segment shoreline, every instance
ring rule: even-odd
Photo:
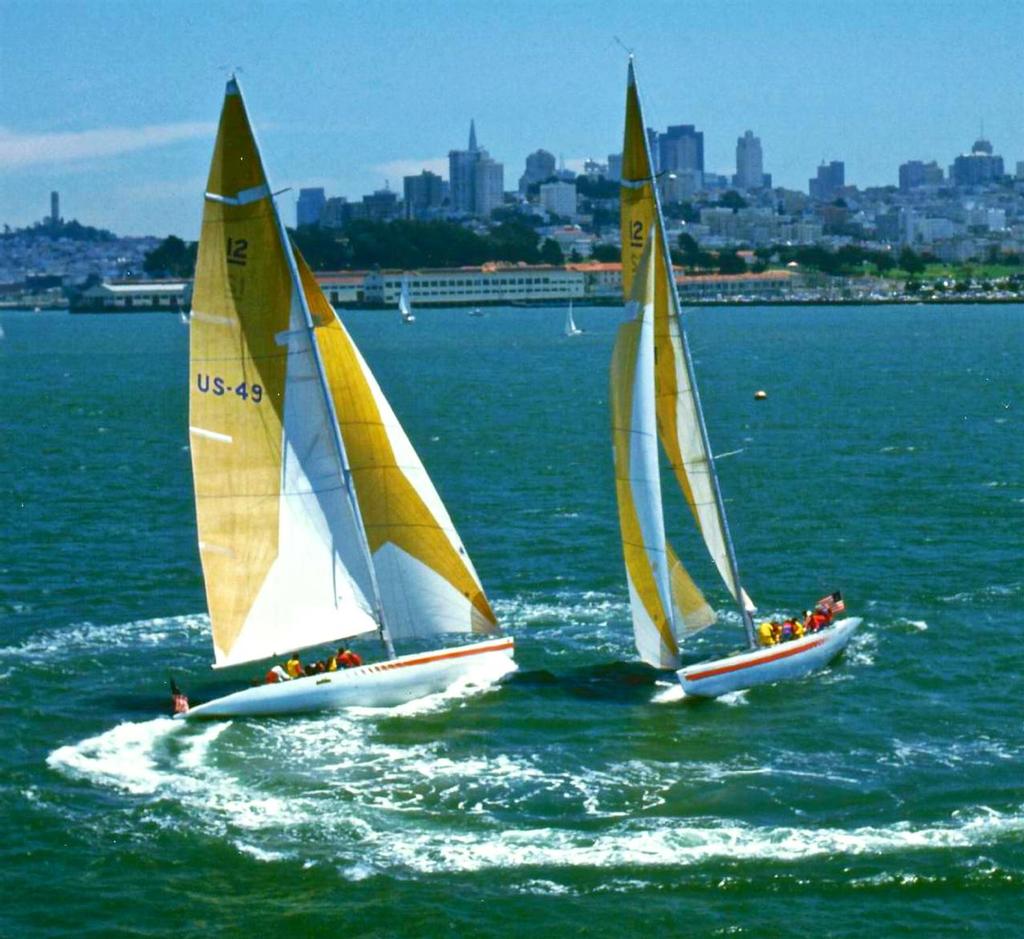
[[[1024,295],[1012,297],[924,297],[909,296],[886,298],[761,298],[736,299],[728,298],[681,298],[681,307],[759,307],[854,306],[896,306],[1003,305],[1024,304]],[[131,309],[106,310],[69,308],[67,304],[53,305],[38,304],[33,306],[0,304],[0,312],[36,313],[62,311],[75,315],[93,315],[97,316],[149,314],[157,313],[179,315],[183,310],[164,307],[135,307]],[[514,303],[495,301],[466,304],[420,304],[418,309],[486,309],[504,308],[515,309],[562,308],[563,302],[546,300],[533,302],[518,301]],[[573,298],[574,305],[581,308],[620,307],[622,303],[610,298]],[[372,312],[394,312],[395,307],[390,305],[334,303],[335,309]]]

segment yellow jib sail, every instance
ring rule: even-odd
[[[315,333],[342,436],[375,569],[386,626],[393,640],[457,632],[493,633],[498,625],[469,557],[436,490],[370,370],[297,250],[300,277],[316,327]]]
[[[630,297],[640,259],[649,237],[654,258],[654,325],[656,406],[658,434],[665,453],[695,519],[708,550],[722,578],[736,600],[749,604],[736,580],[728,548],[725,524],[716,495],[710,456],[701,428],[701,420],[684,350],[670,259],[666,256],[663,223],[655,192],[655,179],[649,156],[643,118],[632,60],[628,71],[621,193],[622,273],[625,299]],[[695,629],[710,624],[703,613],[690,621]]]
[[[348,492],[332,417],[319,380],[307,310],[237,83],[228,82],[207,189],[192,304],[190,352],[190,437],[200,549],[218,666],[260,659],[378,628],[372,614],[372,578]]]

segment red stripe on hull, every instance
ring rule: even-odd
[[[825,638],[819,638],[814,641],[796,648],[782,650],[776,653],[750,661],[723,666],[696,673],[685,673],[683,677],[688,681],[695,681],[748,668],[775,661],[805,652],[818,646],[825,642]]]
[[[488,646],[484,648],[474,648],[458,649],[446,652],[429,655],[405,661],[398,661],[379,663],[377,667],[382,670],[387,670],[431,663],[432,662],[502,651],[514,648],[514,642],[511,638],[502,643]]]

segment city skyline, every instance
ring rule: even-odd
[[[0,223],[22,226],[45,216],[50,190],[61,190],[64,216],[127,234],[196,236],[226,63],[239,66],[272,181],[293,206],[299,189],[317,187],[354,199],[427,169],[448,177],[448,151],[460,148],[473,117],[493,160],[505,166],[505,190],[514,189],[528,154],[544,148],[577,170],[588,157],[603,162],[620,147],[626,55],[613,36],[635,46],[652,128],[690,124],[703,134],[706,170],[732,176],[737,138],[749,129],[760,139],[773,184],[804,191],[820,162],[843,161],[850,185],[896,185],[901,163],[934,160],[944,169],[969,150],[981,127],[1011,168],[1024,157],[1024,96],[1010,81],[1024,15],[1015,3],[994,3],[979,17],[949,3],[861,4],[854,10],[830,4],[782,3],[769,12],[748,3],[697,3],[684,18],[664,4],[645,4],[628,12],[599,2],[582,18],[571,7],[515,3],[498,11],[459,3],[442,31],[427,7],[402,2],[367,11],[350,4],[303,4],[258,8],[242,19],[228,4],[181,4],[180,15],[116,2],[90,7],[61,2],[34,5],[8,0],[0,10]],[[572,48],[554,25],[561,16],[572,23]]]

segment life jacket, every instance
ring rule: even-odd
[[[793,638],[793,624],[789,621],[785,621],[781,627],[781,637],[783,641],[789,640]]]
[[[829,624],[829,618],[823,614],[816,613],[811,616],[811,630],[815,632],[819,631]]]
[[[796,639],[801,638],[805,633],[804,625],[798,620],[793,620],[793,637]]]
[[[300,660],[296,658],[288,660],[285,665],[285,669],[291,678],[297,678],[303,676],[303,671]]]
[[[327,671],[332,672],[338,670],[338,657],[335,655],[331,655],[327,660]]]
[[[758,629],[758,634],[761,645],[766,646],[770,646],[775,644],[772,626],[771,622],[763,622]]]
[[[345,668],[351,668],[360,666],[362,663],[361,657],[357,654],[350,650],[345,650],[339,657],[340,664]]]

